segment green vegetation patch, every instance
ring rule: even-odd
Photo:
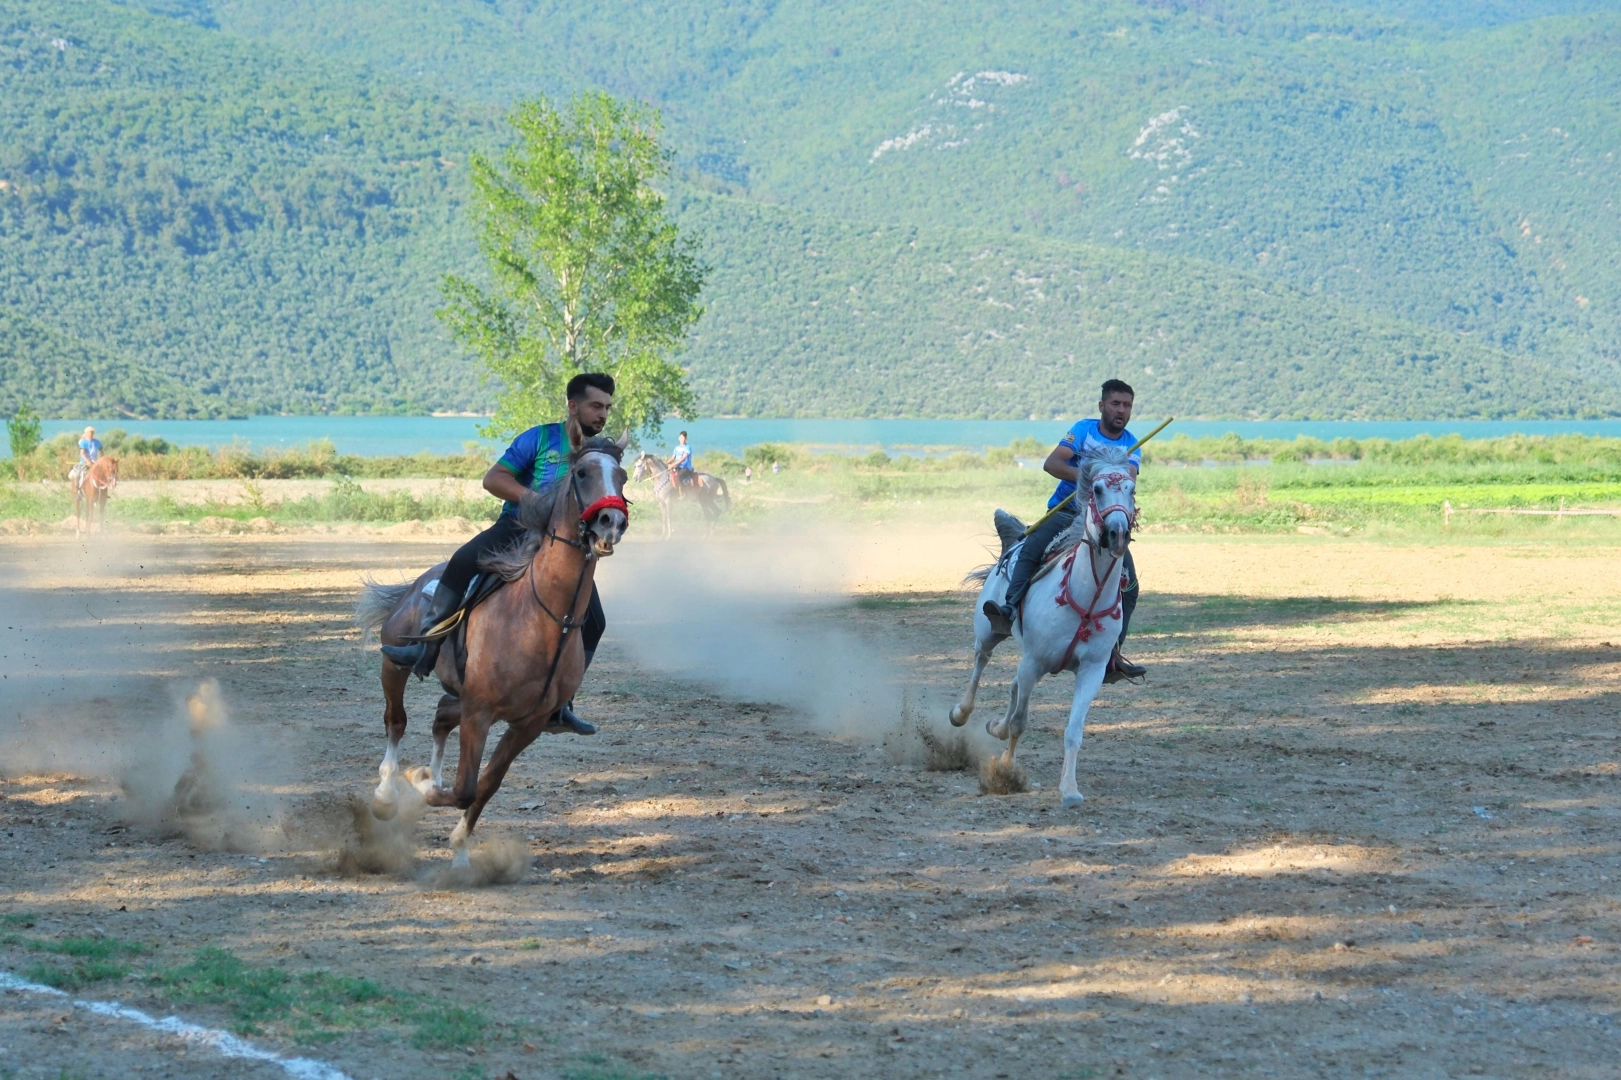
[[[275,1034],[305,1043],[327,1041],[348,1030],[394,1025],[410,1028],[412,1045],[420,1049],[445,1049],[472,1045],[480,1041],[490,1023],[478,1010],[440,1004],[406,993],[391,991],[372,981],[315,971],[294,974],[279,968],[251,965],[226,950],[211,948],[198,951],[187,964],[151,973],[152,982],[174,1001],[222,1006],[228,1011],[230,1029],[242,1035]]]
[[[2,943],[60,959],[42,959],[29,965],[22,973],[24,978],[67,991],[76,991],[93,984],[122,978],[132,971],[127,960],[147,950],[141,944],[108,937],[79,937],[56,940],[41,940],[8,935]],[[14,925],[32,926],[31,916],[22,916],[25,920]]]

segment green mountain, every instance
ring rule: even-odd
[[[758,0],[570,5],[550,0],[130,0],[0,0],[0,304],[177,382],[215,408],[392,410],[479,407],[489,395],[432,320],[438,275],[475,263],[462,208],[465,153],[500,142],[499,111],[517,95],[599,86],[660,105],[680,161],[676,198],[685,225],[702,231],[715,272],[688,360],[705,411],[757,415],[1055,415],[1087,409],[1101,376],[1122,373],[1157,410],[1208,416],[1621,415],[1621,172],[1621,3],[1243,0],[1072,3],[779,5]]]
[[[23,316],[0,310],[0,415],[11,416],[26,402],[44,415],[77,417],[102,416],[208,418],[220,415],[219,401],[205,398],[177,380],[148,369]]]

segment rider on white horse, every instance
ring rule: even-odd
[[[1076,422],[1043,463],[1045,471],[1060,481],[1048,503],[1049,510],[1064,504],[1027,534],[1011,570],[1004,604],[986,600],[983,611],[997,633],[1010,634],[1026,590],[1049,544],[1072,524],[1080,508],[1070,497],[1075,490],[1080,465],[1085,459],[1096,456],[1102,447],[1131,447],[1137,440],[1127,428],[1134,402],[1134,390],[1122,380],[1110,379],[1103,384],[1098,418]],[[1138,596],[1138,580],[1129,548],[1124,557],[1121,591],[1122,618],[1120,635],[1111,657],[1106,682],[1146,675],[1146,668],[1126,660],[1120,653]],[[1135,478],[1141,462],[1140,451],[1131,454],[1127,465]]]
[[[518,519],[519,500],[530,491],[540,492],[568,475],[570,453],[604,430],[612,407],[615,382],[606,373],[587,373],[574,376],[566,387],[567,421],[524,430],[485,475],[482,487],[505,503],[495,523],[464,545],[452,556],[439,580],[421,624],[420,633],[425,635],[455,612],[485,556],[507,549],[521,539],[523,531]],[[385,656],[399,666],[412,668],[420,678],[433,673],[442,638],[405,644],[380,646]],[[605,615],[594,581],[586,617],[580,628],[587,668],[606,627]],[[596,728],[572,712],[572,701],[561,709],[555,721],[583,735],[595,734]]]

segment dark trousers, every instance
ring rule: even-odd
[[[510,547],[522,539],[524,532],[514,515],[503,514],[488,528],[463,545],[451,558],[440,580],[439,588],[458,598],[464,593],[478,570],[479,561],[486,556]],[[606,618],[594,580],[587,612],[580,629],[588,663],[606,629]]]
[[[1034,528],[1026,538],[1010,571],[1010,580],[1007,596],[1008,604],[1016,606],[1022,598],[1032,576],[1039,565],[1043,554],[1057,536],[1073,524],[1076,514],[1061,510]],[[1119,641],[1123,647],[1139,594],[1139,581],[1129,546],[1123,562],[1121,585],[1122,623]]]

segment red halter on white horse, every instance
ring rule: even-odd
[[[1080,623],[1060,663],[1049,672],[1055,674],[1068,668],[1073,659],[1077,646],[1090,640],[1093,635],[1103,631],[1105,620],[1122,618],[1122,579],[1115,572],[1121,559],[1112,555],[1109,566],[1100,574],[1094,560],[1090,561],[1096,587],[1090,602],[1084,609],[1076,600],[1071,587],[1074,563],[1082,546],[1091,547],[1093,541],[1083,538],[1067,554],[1061,566],[1062,584],[1055,601],[1058,606],[1068,606],[1080,616]],[[1104,532],[1104,520],[1107,515],[1120,514],[1126,518],[1127,533],[1135,527],[1137,515],[1135,508],[1128,512],[1123,506],[1113,505],[1100,513],[1095,496],[1091,496],[1086,503],[1089,523],[1095,524],[1100,540]],[[1120,490],[1131,478],[1128,472],[1119,471],[1095,477],[1111,490]],[[1099,611],[1098,604],[1110,579],[1114,581],[1116,594],[1114,604]]]

